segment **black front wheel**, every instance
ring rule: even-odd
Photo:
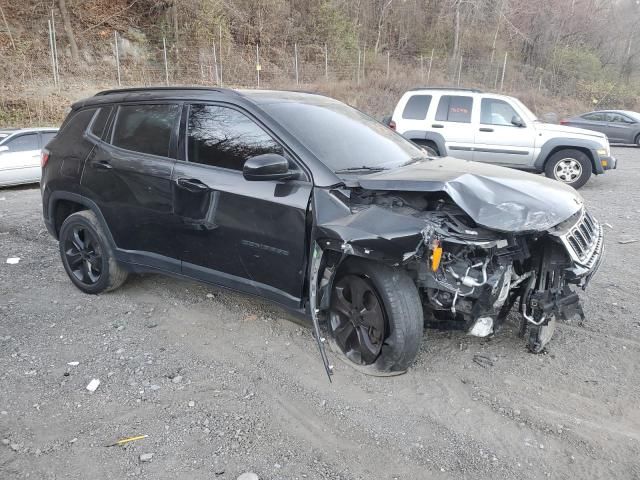
[[[103,230],[95,214],[88,210],[72,214],[63,222],[59,236],[59,245],[62,262],[65,269],[73,284],[85,293],[95,294],[118,288],[127,279],[127,272],[117,263],[109,246]]]
[[[369,261],[355,258],[347,260],[333,286],[329,317],[329,326],[332,349],[357,369],[372,375],[393,375],[405,372],[414,360],[420,347],[423,333],[423,312],[418,291],[413,281],[404,271]]]

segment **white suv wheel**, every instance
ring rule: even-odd
[[[564,158],[559,161],[556,165],[554,169],[554,173],[555,179],[561,181],[565,183],[572,183],[576,181],[582,174],[582,166],[576,159],[572,158]]]

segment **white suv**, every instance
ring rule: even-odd
[[[584,185],[592,174],[602,174],[606,170],[616,168],[616,159],[611,156],[609,142],[604,134],[587,130],[540,122],[534,114],[516,98],[466,89],[418,88],[406,92],[397,104],[389,125],[407,138],[441,156],[447,155],[464,159],[495,164],[545,174],[549,177],[578,188]]]

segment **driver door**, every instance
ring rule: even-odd
[[[172,175],[174,194],[174,210],[181,220],[178,242],[181,246],[182,272],[187,275],[231,288],[261,295],[294,307],[299,305],[303,287],[306,253],[306,215],[312,184],[284,147],[253,118],[244,112],[227,106],[211,104],[193,104],[188,107],[185,137],[185,159],[177,162]],[[247,181],[242,174],[243,163],[251,157],[267,153],[275,153],[288,157],[291,169],[300,171],[299,179],[284,181]]]
[[[476,129],[475,136],[474,161],[489,163],[513,167],[527,167],[532,166],[535,140],[535,131],[532,125],[523,122],[521,126],[516,125],[511,122],[514,117],[520,118],[520,114],[507,101],[497,98],[485,97],[481,99],[479,122],[473,124]]]

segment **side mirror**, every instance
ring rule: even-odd
[[[525,126],[524,122],[523,121],[518,115],[514,115],[511,120],[511,123],[515,126],[521,128]]]
[[[9,147],[5,145],[6,146],[0,146],[0,153],[1,153],[9,151]]]
[[[246,180],[252,181],[281,180],[292,178],[296,173],[289,170],[289,162],[282,155],[276,154],[263,154],[252,157],[245,161],[243,168],[243,175]]]

